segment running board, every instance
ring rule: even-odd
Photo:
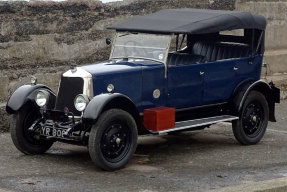
[[[169,132],[182,130],[191,128],[196,127],[198,127],[206,125],[214,124],[214,123],[230,121],[239,119],[238,117],[229,115],[225,115],[221,116],[217,116],[206,118],[192,120],[186,121],[177,122],[175,123],[175,127],[170,129],[163,130],[153,133],[159,133],[157,134],[165,133]]]

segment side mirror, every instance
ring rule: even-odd
[[[110,38],[106,38],[106,44],[109,45],[110,45],[112,41],[111,40]]]

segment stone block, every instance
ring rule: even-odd
[[[0,133],[7,132],[9,129],[9,120],[10,118],[8,114],[6,113],[5,108],[6,103],[0,103]]]
[[[274,1],[258,0],[237,0],[236,2],[235,9],[237,10],[244,11],[248,11],[253,13],[262,15],[266,17],[268,25],[267,26],[265,39],[266,41],[266,45],[265,45],[267,49],[272,49],[287,48],[287,32],[286,34],[287,28],[287,2],[285,1],[273,0]]]
[[[283,73],[287,72],[287,62],[286,64],[287,58],[287,50],[275,50],[273,51],[267,51],[265,54],[264,61],[269,65],[267,68],[267,74],[270,75],[278,73]],[[263,69],[263,73],[265,73],[266,69]]]
[[[5,101],[7,100],[9,96],[8,92],[9,78],[6,76],[0,76],[0,103],[1,101]]]

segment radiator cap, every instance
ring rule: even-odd
[[[70,69],[72,73],[75,73],[77,70],[77,65],[73,63],[73,64],[70,65]]]

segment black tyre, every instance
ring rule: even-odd
[[[40,117],[39,111],[36,109],[31,107],[25,106],[20,110],[20,111],[12,116],[10,123],[10,131],[12,139],[12,140],[14,144],[18,150],[25,154],[40,154],[44,153],[52,146],[53,142],[40,140],[35,139],[33,135],[30,135],[32,134],[28,132],[28,129],[34,122],[36,120]]]
[[[128,162],[136,149],[137,143],[137,126],[132,116],[128,113],[122,110],[118,109],[110,109],[102,114],[96,124],[92,127],[89,138],[89,152],[92,160],[96,165],[102,169],[107,171],[111,171],[123,168]]]
[[[261,140],[265,133],[268,123],[269,111],[268,104],[265,97],[260,93],[256,91],[251,91],[244,102],[242,110],[240,113],[239,120],[233,121],[232,124],[233,131],[234,135],[238,142],[244,145],[249,145],[258,143]]]

